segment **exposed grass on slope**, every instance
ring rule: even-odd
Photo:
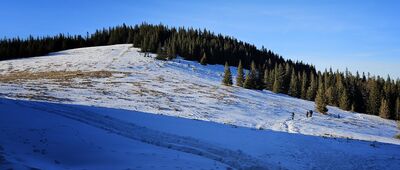
[[[18,71],[19,72],[14,72],[4,75],[0,75],[0,82],[9,82],[9,83],[18,81],[22,80],[23,81],[29,80],[48,79],[68,80],[76,78],[106,78],[111,77],[114,72],[108,71],[89,71],[85,72],[81,71],[58,71],[38,72]]]

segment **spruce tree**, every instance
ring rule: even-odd
[[[303,99],[307,99],[307,88],[308,78],[306,72],[304,72],[302,73],[301,82],[300,97]]]
[[[266,85],[267,90],[271,90],[272,92],[273,88],[273,85],[275,81],[275,74],[274,70],[271,70],[267,72],[269,73],[268,77],[268,83]]]
[[[240,87],[243,87],[244,77],[244,75],[242,63],[240,59],[238,66],[236,81],[236,85]]]
[[[156,59],[161,60],[166,60],[166,56],[163,51],[160,45],[157,50],[157,54]]]
[[[328,110],[326,106],[327,106],[327,102],[326,100],[324,88],[322,83],[319,84],[321,85],[319,85],[315,100],[316,110],[320,112],[321,113],[326,114]]]
[[[233,83],[232,81],[232,77],[229,65],[228,66],[228,61],[227,63],[226,61],[224,70],[224,74],[223,78],[222,83],[227,86],[231,86]]]
[[[251,65],[251,69],[248,74],[247,74],[244,82],[243,87],[249,89],[255,89],[256,87],[256,78],[257,74],[256,67],[254,61],[252,61]]]
[[[203,65],[207,65],[207,58],[206,53],[204,53],[202,59],[201,57],[200,64]]]
[[[390,112],[388,103],[386,99],[382,99],[381,101],[381,105],[379,111],[379,116],[383,118],[389,119],[390,117]]]
[[[267,68],[266,70],[265,68],[264,73],[263,81],[264,85],[264,89],[265,89],[269,90],[270,84],[269,79],[270,75],[268,74],[270,74]]]
[[[367,88],[369,89],[368,101],[367,106],[367,112],[370,114],[378,115],[379,114],[379,110],[381,102],[381,98],[379,86],[378,82],[371,79],[372,80],[369,80]]]
[[[282,83],[283,85],[284,77],[285,73],[282,66],[280,65],[278,66],[276,66],[274,70],[275,70],[275,78],[273,86],[273,92],[277,93],[281,93],[283,92],[283,88]]]
[[[343,89],[341,93],[340,92],[339,107],[344,110],[349,110],[350,108],[349,109],[350,105],[349,107],[350,103],[349,97],[347,91],[348,90]],[[355,106],[353,105],[352,104],[352,109],[354,109],[353,107]]]
[[[326,93],[327,103],[333,106],[337,106],[338,105],[337,102],[338,100],[336,88],[335,86],[330,86],[330,87],[326,89]]]
[[[291,77],[290,82],[288,94],[291,96],[295,97],[299,97],[299,90],[298,79],[295,73],[294,69],[292,69]]]
[[[312,73],[310,80],[311,78],[310,83],[310,84],[307,91],[307,99],[311,101],[314,101],[316,95],[317,89],[318,88],[317,85],[317,81],[316,81],[314,76]]]

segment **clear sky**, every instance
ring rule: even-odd
[[[312,63],[320,70],[330,67],[343,70],[347,67],[351,71],[369,72],[383,76],[400,77],[400,1],[378,1],[356,0],[352,1],[326,0],[321,1],[313,0],[276,0],[272,1],[264,0],[255,1],[231,0],[220,1],[212,0],[191,1],[187,0],[163,1],[135,0],[11,0],[0,2],[0,37],[25,37],[31,34],[35,36],[48,35],[53,35],[58,33],[85,34],[99,28],[113,26],[124,23],[129,24],[136,24],[145,22],[157,24],[161,23],[171,26],[182,26],[200,28],[206,28],[216,33],[233,36],[241,40],[254,44],[259,47],[263,45],[286,58]]]

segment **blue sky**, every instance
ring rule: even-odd
[[[378,1],[356,0],[351,2],[338,0],[312,1],[299,0],[249,1],[230,0],[222,1],[211,0],[191,1],[176,0],[172,1],[116,0],[110,1],[98,0],[94,1],[90,0],[13,0],[13,1],[0,1],[0,15],[2,21],[0,27],[0,37],[25,37],[31,34],[35,36],[52,35],[59,33],[85,34],[99,28],[113,26],[124,23],[129,24],[135,24],[143,22],[154,23],[161,23],[173,26],[182,26],[200,28],[206,28],[214,32],[232,36],[260,47],[263,45],[286,58],[302,61],[316,65],[317,69],[333,68],[343,70],[347,67],[352,71],[368,72],[383,76],[400,77],[400,2],[392,1]]]

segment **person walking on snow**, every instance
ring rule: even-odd
[[[295,113],[293,111],[292,114],[292,120],[294,120]]]

